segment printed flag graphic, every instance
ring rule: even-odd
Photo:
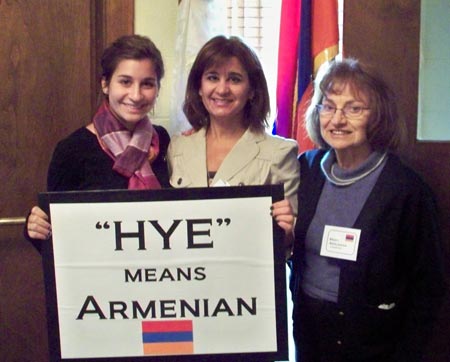
[[[345,240],[349,242],[353,242],[354,240],[354,235],[350,234],[346,234]]]
[[[144,355],[169,355],[192,354],[194,350],[193,343],[193,325],[192,320],[171,320],[167,321],[142,321],[142,331]]]

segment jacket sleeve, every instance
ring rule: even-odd
[[[300,167],[297,159],[298,153],[298,144],[293,140],[282,140],[275,151],[273,157],[273,161],[271,167],[271,182],[274,184],[282,183],[284,186],[285,197],[289,200],[293,209],[295,215],[297,215],[298,206],[297,195],[300,179]]]

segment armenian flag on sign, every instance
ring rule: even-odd
[[[142,321],[142,334],[144,355],[170,355],[193,354],[194,350],[193,339],[193,325],[192,320],[170,320],[166,321]]]
[[[306,132],[304,125],[304,116],[313,92],[312,82],[321,64],[333,59],[338,53],[339,48],[338,11],[337,0],[283,0],[281,14],[279,52],[278,61],[277,100],[277,119],[275,123],[274,133],[282,136],[296,139],[299,144],[299,153],[314,147]]]

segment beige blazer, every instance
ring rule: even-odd
[[[266,185],[283,183],[286,196],[290,201],[296,216],[297,212],[297,191],[299,184],[299,164],[297,158],[298,146],[295,140],[270,135],[266,133],[255,133],[247,130],[225,158],[212,181],[212,185],[225,183],[230,186],[249,185]],[[171,140],[168,151],[168,160],[170,180],[171,185],[176,188],[191,187],[208,187],[206,152],[206,129],[201,129],[190,135],[174,136]]]

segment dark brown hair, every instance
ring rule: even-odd
[[[201,80],[205,71],[213,66],[221,64],[233,57],[237,58],[247,72],[249,79],[250,87],[253,93],[253,98],[248,101],[244,109],[244,127],[248,127],[254,131],[263,131],[267,124],[267,118],[270,112],[270,102],[266,79],[260,62],[255,52],[238,37],[234,37],[216,36],[208,41],[201,49],[197,55],[189,74],[188,79],[183,110],[189,122],[195,130],[209,126],[209,115],[202,102],[199,92],[201,85]]]
[[[322,148],[330,148],[321,136],[319,114],[316,105],[321,103],[325,94],[339,94],[347,84],[356,98],[364,95],[369,99],[370,116],[367,131],[367,139],[373,150],[383,151],[396,149],[404,142],[406,129],[404,124],[399,117],[394,93],[380,75],[372,67],[353,58],[348,58],[341,60],[335,60],[325,64],[321,67],[315,80],[315,88],[311,103],[306,113],[306,127],[309,135],[315,144]]]
[[[126,59],[139,60],[148,59],[152,61],[156,72],[158,88],[160,88],[160,82],[164,75],[164,66],[161,54],[159,50],[153,42],[147,37],[139,35],[127,35],[118,38],[109,46],[105,49],[101,57],[102,79],[109,83],[114,72],[121,61]]]

